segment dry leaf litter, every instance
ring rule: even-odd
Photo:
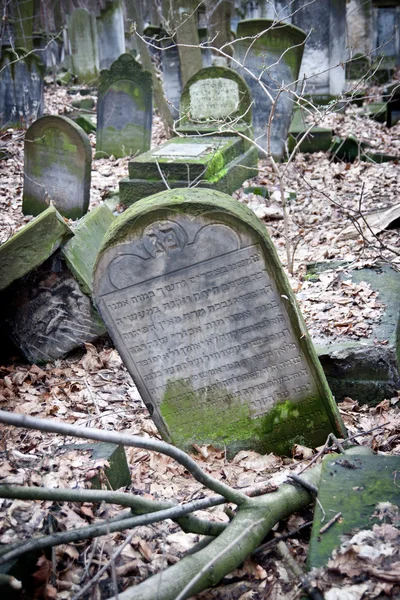
[[[366,283],[354,284],[338,281],[336,269],[324,273],[315,284],[304,279],[305,263],[329,260],[346,261],[359,268],[383,257],[398,264],[399,238],[397,231],[383,231],[368,245],[358,236],[341,238],[340,233],[359,215],[396,205],[399,185],[399,164],[335,163],[324,153],[312,155],[298,154],[291,164],[280,164],[288,209],[291,247],[296,249],[293,275],[289,276],[311,333],[322,331],[333,338],[348,334],[354,339],[367,337],[385,308]],[[2,409],[59,420],[67,423],[157,438],[158,434],[119,355],[106,339],[96,345],[86,344],[86,350],[38,368],[17,361],[1,367],[0,400]],[[0,483],[87,489],[94,475],[104,476],[104,461],[92,461],[90,453],[64,448],[76,440],[34,431],[1,427]],[[35,598],[71,599],[125,540],[127,533],[121,532],[86,542],[56,547],[51,561],[43,555],[34,574]],[[0,544],[6,544],[36,535],[56,531],[85,526],[117,515],[121,509],[116,506],[37,501],[5,500],[0,503]],[[183,533],[172,521],[139,527],[115,564],[121,590],[178,561],[200,538],[196,535]],[[240,489],[266,487],[271,491],[285,479],[289,471],[304,467],[317,450],[296,446],[290,459],[244,451],[228,462],[223,452],[211,447],[196,448],[196,460],[216,478]],[[249,559],[215,588],[196,596],[201,599],[300,598],[299,587],[272,545],[266,552]],[[183,503],[210,494],[171,459],[142,449],[126,448],[132,479],[130,491],[149,499],[173,499]],[[357,439],[379,452],[400,455],[400,416],[398,397],[385,400],[376,408],[361,406],[349,398],[339,406],[350,435],[368,431],[380,424],[385,427]],[[1,183],[0,240],[1,244],[30,219],[21,214],[23,174],[23,132],[9,130],[2,137],[10,157],[0,162]],[[342,579],[329,582],[330,575],[321,575],[327,600],[373,598],[382,593],[395,598],[396,584],[381,577],[379,560],[374,562],[377,572],[372,575],[369,564],[354,567],[357,577],[364,572],[372,579],[367,583],[354,583],[354,572],[342,566],[357,564],[347,560],[346,551],[356,561],[358,542],[353,539],[332,560],[326,573],[337,572]],[[252,207],[265,222],[283,263],[287,267],[279,181],[266,161],[261,161],[259,176],[248,184],[267,186],[272,196],[268,199],[238,190],[235,196]],[[336,134],[364,131],[367,141],[379,140],[377,150],[398,152],[398,125],[388,131],[378,124],[351,113],[329,117]],[[127,175],[128,158],[117,159],[94,160],[92,170],[91,209],[115,191],[119,180]],[[276,526],[269,539],[292,532],[286,541],[292,554],[301,565],[307,556],[308,525],[312,515],[310,508]],[[72,108],[70,96],[65,88],[46,87],[46,113],[67,114]],[[107,598],[115,592],[109,573],[105,574],[90,598]],[[397,541],[394,528],[374,530],[367,544],[378,553],[383,535]],[[229,521],[222,507],[216,507],[198,514],[217,521]],[[156,116],[153,125],[153,146],[164,141],[161,123]],[[397,573],[399,556],[393,551],[390,570]],[[91,134],[91,145],[95,148],[95,136]]]

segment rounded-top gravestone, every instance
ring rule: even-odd
[[[67,117],[59,116],[44,116],[39,119],[28,129],[25,137],[24,154],[24,171],[23,210],[24,214],[37,215],[43,211],[50,205],[54,205],[63,216],[73,219],[78,219],[88,211],[90,192],[91,166],[91,148],[89,139],[83,129]]]
[[[242,449],[252,449],[262,452],[290,453],[293,443],[314,447],[324,443],[330,431],[343,436],[344,428],[293,295],[265,226],[248,208],[224,194],[212,190],[182,189],[163,192],[138,202],[117,219],[108,231],[99,255],[94,277],[94,295],[101,315],[163,438],[189,451],[193,444],[212,444],[226,448],[230,454]]]
[[[97,108],[97,124],[96,157],[107,157],[112,155],[117,158],[129,155],[139,154],[150,149],[152,122],[152,76],[129,54],[123,54],[111,66],[110,70],[101,71]]]
[[[229,68],[213,66],[202,69],[189,79],[183,90],[180,105],[180,127],[188,124],[195,125],[200,129],[205,127],[217,130],[222,126],[228,129],[241,124],[250,125],[252,120],[252,113],[251,109],[252,101],[250,89],[242,76]]]
[[[266,19],[251,19],[238,22],[237,37],[233,44],[235,61],[233,67],[244,77],[250,88],[254,100],[253,113],[254,137],[259,145],[278,159],[282,156],[291,121],[293,102],[291,92],[295,91],[306,38],[306,34],[300,28],[281,22],[276,22]]]

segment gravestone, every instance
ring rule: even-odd
[[[305,45],[299,78],[302,82],[305,78],[305,93],[320,97],[338,96],[345,91],[345,63],[348,57],[346,34],[346,0],[319,0],[311,5],[307,0],[295,0],[293,14],[293,24],[305,31],[308,36]]]
[[[69,35],[70,49],[71,53],[72,71],[80,83],[90,83],[97,80],[99,72],[98,41],[96,19],[94,15],[82,8],[76,8],[72,13],[70,18],[68,31]]]
[[[161,58],[161,64],[163,76],[163,84],[165,96],[169,104],[172,116],[176,119],[179,115],[179,106],[182,89],[182,83],[180,67],[180,61],[178,49],[170,36],[161,33],[160,36]]]
[[[23,209],[24,214],[36,215],[43,211],[52,203],[63,216],[73,219],[77,219],[83,216],[87,211],[89,203],[91,171],[91,147],[88,137],[81,127],[66,117],[60,116],[44,116],[37,120],[28,130],[25,137],[24,156],[24,170]]]
[[[107,157],[111,155],[117,158],[144,152],[150,148],[152,123],[152,77],[130,54],[123,54],[112,65],[110,69],[101,71],[97,109],[97,124],[96,157]]]
[[[202,69],[189,79],[183,90],[180,103],[180,117],[178,131],[185,134],[194,135],[198,133],[221,132],[225,131],[231,134],[239,130],[251,137],[252,109],[252,99],[250,90],[244,79],[232,69],[214,66]]]
[[[270,150],[272,155],[279,158],[283,155],[284,147],[291,121],[293,101],[290,91],[295,91],[303,50],[303,46],[306,36],[303,31],[294,26],[265,19],[254,19],[239,22],[237,30],[237,38],[234,44],[234,57],[239,64],[234,63],[234,68],[243,76],[250,88],[254,100],[253,115],[254,137],[258,144],[266,151]],[[267,90],[268,95],[263,89],[258,80],[254,78],[251,74],[259,78]],[[285,90],[281,92],[283,85]],[[269,126],[271,115],[272,120]]]
[[[99,311],[162,436],[183,449],[190,450],[193,444],[213,444],[227,449],[230,454],[242,449],[288,454],[295,442],[313,447],[324,443],[329,432],[344,433],[344,428],[293,296],[265,227],[246,206],[226,195],[210,190],[168,190],[138,203],[115,220],[100,251],[94,278],[94,293]]]
[[[43,84],[44,66],[41,60],[33,54],[26,55],[26,51],[22,49],[4,49],[0,59],[0,129],[6,129],[10,127],[26,127],[43,113],[44,100],[43,95]]]
[[[100,15],[97,19],[97,26],[99,50],[99,63],[100,69],[109,69],[114,61],[117,60],[120,55],[125,53],[125,39],[124,22],[122,2],[119,0],[118,1],[106,2],[105,8],[101,10]]]

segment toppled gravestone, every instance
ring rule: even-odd
[[[184,89],[181,100],[181,116],[178,131],[186,136],[173,138],[158,148],[152,149],[129,162],[129,178],[120,181],[120,198],[122,204],[129,205],[144,197],[166,189],[166,181],[170,188],[198,186],[207,187],[230,194],[240,187],[245,180],[257,175],[258,153],[253,144],[239,135],[241,133],[252,139],[251,118],[251,97],[250,90],[241,76],[230,69],[221,67],[210,67],[201,70],[189,79]]]
[[[111,65],[110,69],[101,71],[97,108],[97,123],[96,158],[108,157],[112,155],[117,158],[144,152],[150,149],[152,125],[152,76],[129,54],[123,54]]]
[[[369,268],[348,271],[344,270],[339,276],[341,280],[358,284],[364,281],[370,284],[372,290],[379,292],[379,301],[385,305],[385,311],[379,322],[374,323],[370,338],[355,340],[348,336],[343,335],[340,340],[331,341],[329,337],[321,335],[312,339],[330,387],[337,401],[342,401],[347,395],[363,404],[376,405],[384,399],[396,396],[400,386],[400,331],[399,327],[400,303],[400,277],[398,272],[390,266],[382,263]],[[314,274],[317,278],[320,273],[333,267],[328,263],[316,263],[308,266],[309,275]]]
[[[324,442],[329,431],[344,434],[343,425],[302,320],[291,290],[265,228],[250,210],[227,195],[210,190],[168,190],[141,201],[127,210],[111,228],[100,251],[94,278],[94,292],[98,309],[117,348],[129,370],[152,417],[164,439],[188,450],[192,445],[210,443],[226,448],[230,454],[248,448],[263,452],[289,453],[295,442],[314,447]]]
[[[74,235],[54,208],[49,208],[0,248],[0,279],[3,291],[0,298],[2,325],[8,335],[19,348],[30,363],[41,363],[61,357],[84,343],[93,341],[105,332],[105,328],[91,301],[92,273],[96,256],[104,235],[114,217],[105,205],[101,205],[80,221]],[[5,267],[15,256],[21,256],[26,268],[18,270],[18,277],[1,278]],[[50,239],[46,244],[47,253],[40,252],[46,234]],[[72,236],[62,249],[55,252],[67,235]],[[59,222],[61,226],[62,235],[56,231]]]
[[[23,213],[29,215],[37,215],[44,210],[52,203],[63,216],[73,219],[81,218],[88,211],[90,192],[91,168],[91,148],[89,138],[82,128],[67,117],[59,116],[44,116],[34,122],[28,130],[25,137],[24,152],[24,168]]]

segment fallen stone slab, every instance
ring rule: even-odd
[[[49,258],[61,245],[67,239],[74,234],[54,207],[49,207],[37,217],[19,231],[0,247],[0,290],[7,288],[11,283],[25,275],[37,267]]]
[[[375,405],[384,399],[396,396],[400,386],[400,350],[399,327],[400,299],[400,274],[387,264],[382,263],[373,268],[365,268],[342,273],[338,275],[342,280],[349,280],[354,283],[365,281],[370,284],[371,288],[379,293],[379,301],[385,305],[385,311],[380,321],[375,324],[370,338],[357,341],[345,336],[341,340],[332,342],[328,336],[313,337],[313,341],[330,387],[337,401],[342,401],[347,395],[361,403]],[[316,274],[335,267],[328,263],[315,263],[308,266],[308,272]]]
[[[395,476],[400,470],[400,456],[366,456],[360,448],[360,454],[328,456],[324,458],[318,492],[318,502],[315,508],[314,520],[307,561],[308,569],[325,566],[331,556],[332,551],[340,546],[344,537],[349,538],[358,531],[372,530],[374,526],[384,523],[391,523],[390,506],[400,506],[400,488]],[[368,554],[368,536],[363,535],[363,539],[358,541],[363,544],[366,558]],[[340,516],[325,532],[323,527],[340,512]],[[386,515],[382,521],[382,508],[386,506]],[[393,520],[395,525],[396,513],[393,511]],[[321,505],[326,513],[322,514]]]
[[[299,142],[299,152],[310,153],[329,150],[332,143],[332,129],[322,127],[315,125],[310,129],[312,124],[307,122],[307,117],[308,113],[298,108],[294,113],[289,131],[288,144],[289,150],[291,153]]]

